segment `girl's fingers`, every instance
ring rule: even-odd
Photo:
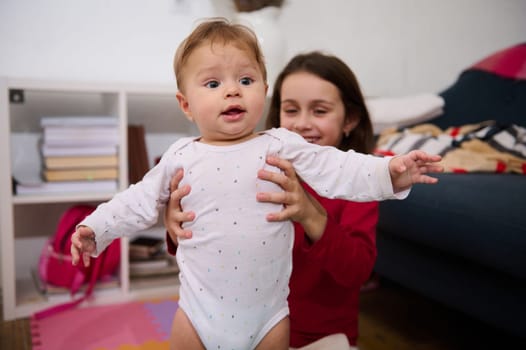
[[[178,186],[184,175],[184,173],[183,169],[178,169],[170,181],[170,192],[177,190]]]
[[[170,200],[170,204],[169,206],[171,210],[182,210],[180,205],[181,201],[182,198],[189,194],[191,189],[189,185],[186,185],[179,188],[175,188],[171,191],[169,202]]]
[[[267,158],[267,163],[271,165],[275,166],[282,170],[285,175],[284,177],[286,181],[295,181],[296,177],[296,173],[292,165],[292,163],[287,160],[278,157],[270,156],[268,157]]]
[[[170,199],[164,215],[165,226],[170,236],[175,243],[178,238],[191,238],[193,233],[189,230],[185,230],[181,227],[184,222],[193,221],[195,217],[194,212],[184,212],[181,206],[181,202],[182,198],[189,194],[192,188],[188,185],[180,186],[180,183],[184,176],[184,173],[183,169],[178,169],[170,181]]]
[[[283,211],[272,213],[268,213],[266,219],[270,222],[275,222],[287,220],[293,215],[293,212],[291,212],[286,208],[282,210]]]
[[[287,205],[290,204],[289,196],[287,192],[261,192],[256,194],[256,199],[260,202],[266,202],[270,203]]]
[[[258,172],[258,178],[275,183],[276,184],[283,188],[285,185],[286,187],[287,180],[287,176],[283,174],[275,172],[262,169],[261,168]]]

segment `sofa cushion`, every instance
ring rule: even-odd
[[[526,42],[499,51],[479,61],[462,72],[456,82],[439,94],[445,99],[444,113],[430,121],[444,130],[448,127],[481,122],[487,120],[495,120],[502,123],[516,124],[526,126]]]
[[[520,43],[522,44],[515,45],[496,52],[484,58],[480,61],[474,64],[470,69],[474,69],[486,71],[497,75],[509,78],[526,80],[526,43]]]
[[[429,121],[443,129],[450,127],[481,122],[487,120],[495,120],[499,122],[526,126],[526,80],[517,80],[503,77],[488,72],[477,70],[469,70],[462,73],[454,84],[439,95],[445,99],[444,113]]]
[[[498,174],[472,173],[468,174],[438,174],[439,185],[415,185],[407,199],[400,201],[381,201],[378,229],[394,236],[433,247],[445,253],[450,253],[485,265],[521,278],[526,278],[526,188],[526,175]]]

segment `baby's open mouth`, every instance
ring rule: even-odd
[[[227,115],[236,115],[245,112],[243,109],[235,107],[224,111],[223,112],[222,114]]]
[[[245,114],[246,111],[240,107],[236,106],[229,108],[222,112],[221,115],[224,121],[229,122],[235,122],[241,120]]]

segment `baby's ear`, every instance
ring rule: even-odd
[[[189,104],[187,99],[179,90],[176,95],[180,108],[185,115],[189,121],[194,122],[192,115],[191,117],[191,112],[189,108]]]

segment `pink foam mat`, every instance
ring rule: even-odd
[[[102,306],[79,308],[62,312],[39,320],[31,319],[31,326],[33,350],[60,350],[64,349],[95,350],[168,349],[168,340],[171,323],[177,307],[177,300],[170,300],[139,302],[132,302]]]

